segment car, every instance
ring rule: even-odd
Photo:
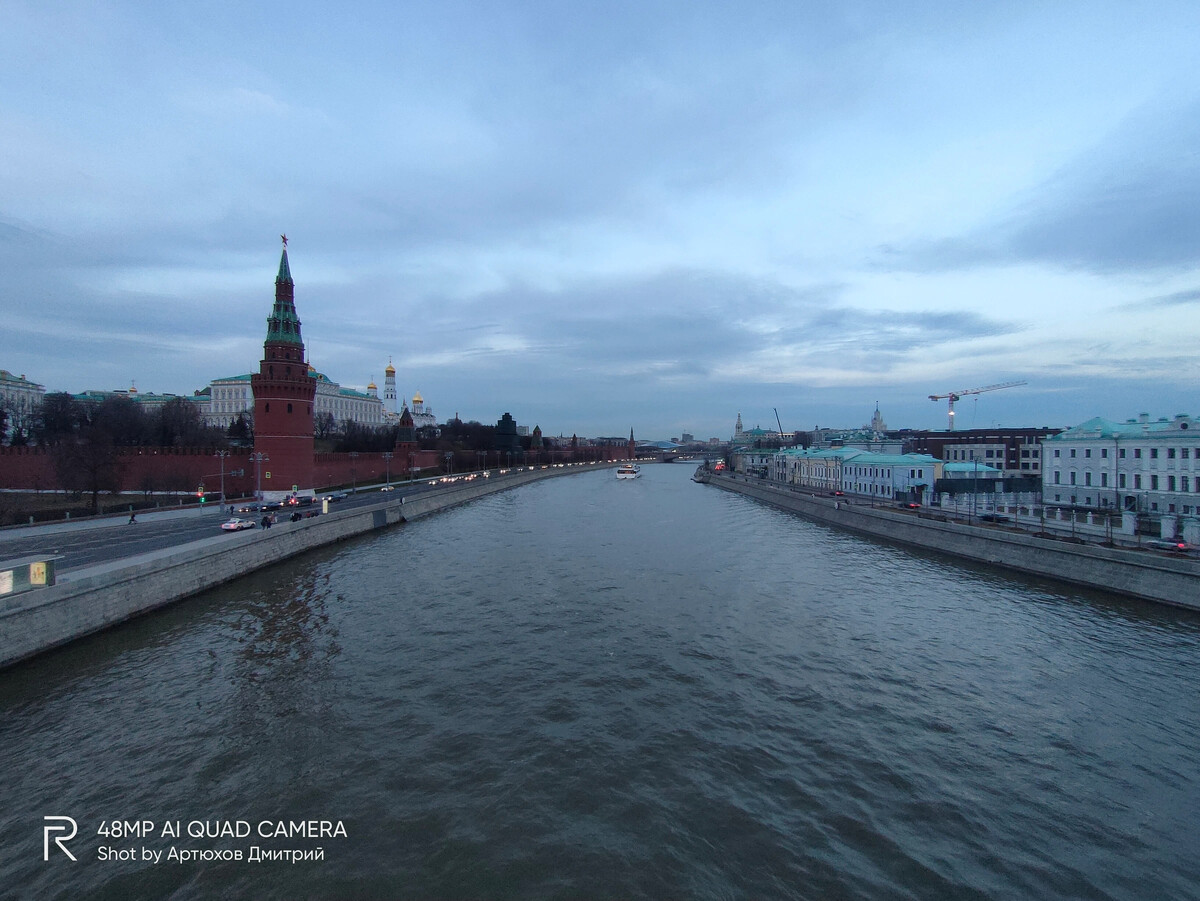
[[[914,502],[907,502],[903,506],[908,509],[918,509],[922,506],[918,503]]]
[[[1148,546],[1155,549],[1179,552],[1185,552],[1189,550],[1189,546],[1186,542],[1177,539],[1175,540],[1154,540],[1147,542]]]
[[[272,502],[261,505],[261,511],[264,512],[276,511],[281,510],[283,506],[283,502]]]
[[[252,520],[248,520],[234,517],[220,524],[221,531],[238,531],[256,528],[256,523]]]
[[[336,502],[345,499],[349,495],[345,492],[336,492],[324,496],[323,500],[331,502]]]
[[[237,507],[235,512],[240,513],[259,513],[262,509],[262,504],[254,502],[256,503],[247,503]]]
[[[844,492],[840,490],[837,490],[832,493],[834,497],[839,497],[844,496]]]
[[[1006,523],[1010,521],[1010,517],[1002,514],[988,513],[979,514],[979,519],[984,522],[1002,523]]]
[[[378,489],[382,492],[390,492],[396,490],[395,487],[396,486],[388,485]]]

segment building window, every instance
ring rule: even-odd
[[[291,403],[287,403],[287,413],[291,414],[293,412]]]
[[[265,411],[264,409],[265,414],[270,412],[270,405],[268,401],[265,405]]]
[[[1126,455],[1126,448],[1119,448],[1118,455],[1119,459],[1125,459]]]
[[[1175,448],[1167,448],[1167,459],[1176,459],[1176,452]]]
[[[1108,477],[1106,472],[1101,472],[1101,487],[1108,487]]]
[[[1060,479],[1061,473],[1058,471],[1054,471],[1054,484],[1061,484],[1061,477]]]
[[[1158,448],[1150,448],[1150,459],[1158,459]]]
[[[1090,458],[1091,456],[1091,449],[1089,448],[1090,449],[1085,449],[1085,455],[1084,453],[1085,458]]]
[[[1150,490],[1158,490],[1158,476],[1153,473],[1150,477]]]
[[[1134,459],[1141,459],[1142,453],[1141,448],[1134,448]]]
[[[1070,474],[1070,484],[1075,486],[1076,482],[1076,471],[1071,471]]]
[[[1107,448],[1102,448],[1100,453],[1102,459],[1107,459],[1108,455],[1107,452]]]
[[[1060,457],[1060,449],[1055,449],[1054,451],[1054,455],[1055,459]]]
[[[1176,490],[1176,481],[1175,476],[1168,476],[1168,481],[1167,490],[1173,492]]]
[[[1126,476],[1123,472],[1118,475],[1118,486],[1121,490],[1126,488]]]
[[[1076,449],[1072,448],[1070,451],[1070,457],[1075,459],[1076,455]]]
[[[1090,486],[1092,482],[1091,481],[1092,472],[1088,471],[1084,473],[1085,482],[1084,480],[1085,486]]]
[[[1141,474],[1134,474],[1134,489],[1139,491],[1142,487],[1142,479]]]

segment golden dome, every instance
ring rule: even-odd
[[[423,399],[419,392],[418,392],[413,395],[412,400],[414,404],[423,403]]]
[[[385,374],[390,375],[394,375],[396,370],[392,365],[390,357],[389,359],[389,363],[385,369]]]
[[[368,385],[368,390],[377,390],[377,386],[372,380]]]

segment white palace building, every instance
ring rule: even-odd
[[[401,411],[397,408],[396,371],[390,362],[385,370],[384,398],[380,399],[377,385],[372,381],[364,392],[342,386],[310,367],[310,373],[317,381],[314,403],[314,418],[329,413],[337,424],[348,420],[367,426],[381,426],[398,420]],[[214,380],[193,398],[199,405],[206,422],[214,427],[227,428],[242,415],[250,417],[255,406],[250,382],[252,376],[248,373]],[[434,423],[433,414],[418,393],[413,396],[413,415],[417,425]]]

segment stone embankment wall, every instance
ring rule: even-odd
[[[458,482],[409,498],[400,495],[367,507],[333,511],[329,514],[296,522],[282,522],[269,529],[222,534],[174,548],[74,571],[60,577],[59,584],[6,597],[0,601],[0,668],[315,548],[426,515],[491,494],[550,477],[588,471],[587,465],[529,470]]]
[[[1171,605],[1200,609],[1200,562],[1194,558],[1179,558],[1153,552],[1079,544],[997,527],[980,526],[941,521],[903,511],[848,503],[842,498],[815,496],[744,476],[711,474],[703,478],[708,484],[735,491],[826,524],[922,548],[1053,579]]]

